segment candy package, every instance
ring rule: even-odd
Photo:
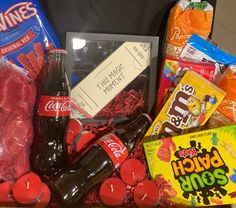
[[[164,59],[164,63],[163,65],[161,78],[158,92],[157,101],[157,111],[159,111],[167,100],[184,75],[186,71],[190,70],[194,71],[199,74],[206,79],[212,82],[214,82],[215,75],[216,75],[219,69],[219,65],[214,63],[208,63],[197,61],[190,60],[186,59],[179,59],[172,57],[168,57],[168,56]]]
[[[0,180],[13,181],[23,174],[29,170],[29,150],[33,137],[32,114],[34,104],[36,95],[36,91],[35,86],[31,79],[29,78],[21,71],[14,65],[1,59],[0,62],[0,98],[1,96],[0,105],[0,173]]]
[[[201,61],[210,62],[216,62],[222,65],[221,70],[216,78],[220,79],[221,75],[225,72],[225,67],[223,66],[230,66],[234,71],[236,67],[236,57],[233,56],[227,53],[221,49],[217,47],[211,43],[203,39],[199,36],[195,34],[194,33],[188,41],[186,46],[185,46],[180,54],[181,59],[182,58],[188,58]]]
[[[44,62],[45,58],[46,48],[57,47],[60,45],[42,10],[39,4],[38,0],[32,0],[28,1],[16,0],[10,1],[0,0],[1,7],[0,10],[0,56],[6,56],[8,60],[17,65],[24,68],[30,77],[34,80],[38,75]]]
[[[201,2],[192,2],[189,0],[179,0],[175,6],[171,9],[170,14],[168,20],[166,38],[166,54],[171,55],[177,57],[193,33],[195,33],[206,39],[209,35],[211,30],[213,17],[213,7],[209,3],[205,1]]]
[[[236,125],[229,126],[187,134],[151,141],[144,143],[144,148],[151,177],[154,179],[161,177],[168,181],[173,190],[171,196],[167,191],[167,194],[172,202],[172,205],[177,204],[184,204],[190,207],[213,206],[217,206],[236,203],[236,190],[235,192],[236,178],[235,162],[236,156]]]
[[[149,139],[153,137],[158,138],[174,136],[194,130],[198,130],[202,126],[204,125],[216,109],[225,96],[227,94],[218,87],[202,77],[202,76],[193,71],[187,71],[169,98],[166,102],[164,106],[155,119],[145,136],[145,139]]]

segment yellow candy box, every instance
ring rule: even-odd
[[[192,71],[187,71],[160,112],[155,119],[153,123],[147,132],[145,138],[149,138],[150,136],[157,135],[160,137],[164,137],[175,136],[194,128],[204,125],[209,118],[223,99],[225,97],[226,93],[222,90],[202,77],[196,73]]]
[[[236,204],[236,125],[224,127],[187,134],[151,141],[151,140],[144,143],[144,148],[151,177],[159,183],[166,181],[166,186],[163,185],[159,187],[160,201],[168,199],[173,203],[189,205],[190,206],[202,206],[230,204]]]

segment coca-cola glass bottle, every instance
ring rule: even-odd
[[[72,207],[76,205],[81,205],[83,198],[88,191],[95,185],[102,182],[105,179],[110,176],[115,169],[119,167],[122,162],[125,161],[129,154],[133,148],[140,140],[144,136],[150,125],[151,121],[150,117],[146,114],[141,114],[136,118],[128,123],[117,126],[115,130],[103,136],[90,148],[83,155],[72,167],[65,171],[60,174],[49,183],[49,185],[55,197],[59,200],[59,204],[63,207]]]
[[[68,158],[65,139],[67,126],[70,115],[70,97],[69,99],[70,88],[65,70],[65,66],[66,50],[62,49],[53,49],[49,51],[49,60],[48,71],[42,84],[39,94],[36,106],[36,110],[34,120],[34,126],[35,134],[31,150],[30,161],[32,170],[42,176],[50,177],[55,175],[63,169],[68,163]]]

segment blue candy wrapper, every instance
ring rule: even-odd
[[[221,64],[229,66],[231,65],[235,65],[236,63],[236,57],[233,56],[227,53],[226,52],[207,41],[203,39],[199,36],[195,34],[194,33],[188,41],[187,44],[182,51],[180,55],[180,57],[190,58],[195,59],[202,61],[206,61],[207,60],[220,63]]]
[[[23,68],[32,79],[36,79],[41,69],[46,58],[46,49],[59,47],[59,42],[56,36],[48,22],[38,1],[38,0],[23,1],[21,0],[14,0],[8,1],[4,0],[0,0],[0,56],[4,56],[11,62]]]
[[[187,44],[183,49],[180,55],[181,58],[188,58],[200,61],[213,62],[217,63],[221,66],[221,70],[219,71],[217,76],[218,80],[224,72],[226,67],[226,66],[230,66],[231,69],[235,71],[236,67],[236,57],[233,56],[227,53],[221,49],[209,42],[203,39],[199,36],[195,34],[194,33],[188,41]]]

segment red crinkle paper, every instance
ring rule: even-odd
[[[132,115],[135,113],[142,112],[142,110],[144,106],[143,91],[141,90],[136,91],[138,90],[131,89],[133,90],[125,90],[120,93],[107,105],[98,113],[97,117],[103,116],[106,117],[111,117],[127,116]]]

